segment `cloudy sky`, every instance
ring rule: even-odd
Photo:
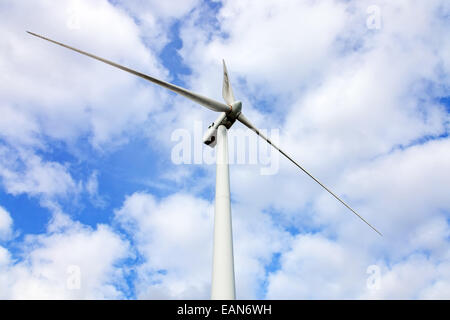
[[[86,299],[208,299],[210,294],[215,166],[202,160],[179,164],[173,161],[177,133],[184,132],[192,147],[207,152],[208,147],[201,145],[201,136],[216,114],[144,80],[28,35],[28,29],[222,101],[222,57],[226,60],[235,96],[242,101],[246,115],[259,127],[278,134],[278,144],[384,233],[381,238],[288,161],[280,157],[275,174],[262,174],[260,162],[230,166],[237,299],[450,299],[450,18],[450,4],[446,0],[294,1],[210,1],[2,0],[0,4],[0,245],[0,299],[35,298]],[[229,133],[245,129],[239,123]]]

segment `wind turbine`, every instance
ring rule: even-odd
[[[382,234],[328,188],[266,137],[242,114],[242,102],[235,99],[229,79],[225,61],[223,61],[223,86],[222,93],[225,103],[219,102],[186,89],[166,82],[147,75],[105,59],[53,40],[29,31],[27,33],[110,65],[166,88],[187,98],[209,109],[221,113],[218,117],[209,127],[203,138],[203,142],[212,148],[217,147],[216,154],[216,179],[213,257],[211,292],[211,299],[235,300],[235,284],[233,250],[231,212],[228,155],[228,148],[227,131],[237,120],[246,126],[271,145],[301,170],[311,178],[371,228],[381,236]]]

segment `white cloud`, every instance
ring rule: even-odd
[[[0,247],[0,267],[3,267],[7,265],[10,261],[10,255],[9,251],[5,248],[1,246]],[[0,285],[1,287],[1,283],[0,281]]]
[[[360,255],[352,252],[340,244],[330,240],[321,235],[304,234],[296,237],[291,244],[290,248],[280,259],[280,269],[268,276],[267,298],[272,299],[337,299],[354,298],[356,293],[365,288],[366,284],[366,269],[368,265],[364,265]]]
[[[135,193],[127,198],[120,210],[116,211],[116,220],[120,222],[134,240],[138,251],[144,258],[144,263],[137,267],[138,275],[135,285],[137,298],[208,298],[209,292],[211,256],[212,250],[212,207],[208,202],[183,194],[175,194],[159,202],[152,195],[144,193]]]
[[[3,116],[0,122],[0,135],[2,139],[0,169],[0,176],[7,192],[16,195],[25,193],[45,200],[47,206],[57,205],[55,198],[78,193],[82,185],[72,177],[69,165],[56,160],[50,161],[41,152],[52,152],[52,143],[63,143],[70,152],[78,153],[76,143],[87,138],[91,145],[101,151],[122,144],[147,121],[149,113],[160,108],[163,104],[159,98],[167,93],[156,90],[155,86],[142,81],[135,77],[29,35],[24,31],[29,30],[39,33],[148,73],[163,78],[166,74],[153,53],[142,43],[138,26],[124,11],[105,0],[95,1],[72,1],[66,0],[56,4],[45,1],[26,3],[22,1],[4,1],[0,6],[9,13],[1,22],[0,35],[5,44],[0,52],[0,60],[9,62],[0,64],[0,72],[5,81],[0,90],[0,111]],[[69,21],[76,20],[80,28],[71,28]]]
[[[98,177],[98,171],[94,170],[86,182],[85,187],[86,190],[89,195],[91,202],[97,207],[103,207],[107,204],[106,203],[105,199],[101,196],[100,196],[98,188],[99,188]]]
[[[26,193],[33,196],[42,196],[43,198],[50,199],[60,196],[64,197],[72,193],[76,193],[79,189],[76,183],[68,172],[67,167],[58,162],[46,161],[39,156],[23,149],[17,150],[5,147],[0,147],[0,152],[2,156],[0,162],[0,177],[2,178],[4,187],[8,193],[15,195]]]
[[[93,196],[98,194],[98,172],[96,171],[94,171],[90,176],[87,182],[86,183],[86,189],[89,194]]]
[[[248,99],[249,94],[253,95],[258,94],[265,96],[294,89],[299,89],[307,85],[307,81],[319,78],[327,71],[334,56],[333,44],[346,25],[347,15],[345,4],[334,1],[309,2],[289,1],[267,1],[263,4],[250,1],[224,1],[218,16],[220,30],[205,30],[197,25],[194,20],[183,26],[181,35],[184,43],[181,53],[186,62],[193,68],[195,79],[194,84],[208,93],[220,95],[221,73],[217,74],[213,81],[204,81],[204,77],[212,77],[216,72],[214,67],[219,64],[221,58],[225,58],[231,68],[237,97],[241,99]],[[242,87],[237,85],[238,78],[244,78],[247,82],[246,91],[242,91]],[[197,18],[201,19],[204,12],[200,12]],[[276,107],[284,110],[283,104]],[[213,38],[209,42],[211,31]],[[225,38],[220,36],[226,34]]]
[[[198,0],[174,0],[169,2],[154,0],[145,1],[137,0],[133,0],[131,1],[116,1],[115,3],[126,10],[132,17],[138,21],[142,37],[145,41],[146,45],[158,51],[162,49],[170,40],[168,32],[171,26],[177,19],[181,19],[202,2]]]
[[[38,131],[37,125],[38,124],[31,119],[31,115],[24,111],[18,110],[8,105],[5,105],[0,107],[2,111],[2,116],[0,119],[0,134],[3,139],[8,140],[15,144],[26,145],[39,145],[38,137],[36,136]],[[21,128],[21,130],[17,130],[17,128]]]
[[[389,242],[388,255],[394,257],[409,254],[415,250],[430,250],[439,257],[448,245],[449,226],[447,222],[450,203],[444,186],[450,184],[450,167],[449,139],[434,141],[397,151],[375,160],[370,164],[357,168],[347,176],[343,188],[349,191],[355,199],[359,199],[360,207],[382,231]],[[322,219],[329,219],[337,223],[338,218],[326,202],[320,215]],[[341,233],[347,238],[351,228],[347,225],[343,225]],[[362,238],[363,233],[351,231]]]
[[[8,137],[17,141],[20,137],[23,140],[33,132],[69,142],[73,141],[83,135],[89,135],[94,146],[100,146],[106,143],[119,142],[123,131],[132,129],[134,125],[145,121],[149,112],[159,108],[159,93],[154,94],[155,87],[150,84],[143,84],[135,77],[70,51],[33,37],[25,32],[25,28],[140,70],[156,76],[164,77],[164,73],[152,52],[148,50],[141,41],[139,29],[130,17],[107,1],[61,1],[56,4],[41,1],[28,4],[19,1],[8,1],[2,5],[7,6],[9,14],[3,21],[1,35],[5,42],[5,47],[0,54],[3,62],[8,60],[8,64],[1,64],[0,69],[7,82],[2,88],[2,107],[7,111],[13,108],[18,121],[17,125],[23,124],[22,133],[10,130]],[[67,22],[71,17],[71,8],[76,3],[81,28],[75,30],[67,27]],[[22,16],[27,16],[27,25],[23,24]]]
[[[0,241],[9,240],[12,234],[12,228],[13,222],[11,217],[8,211],[7,211],[2,207],[0,205]],[[0,256],[0,265],[2,260]],[[0,255],[2,255],[1,252]]]
[[[0,262],[2,269],[0,276],[0,298],[5,299],[115,299],[124,297],[123,288],[127,286],[124,281],[125,270],[117,267],[116,263],[129,256],[129,244],[106,225],[99,225],[94,229],[73,221],[66,217],[58,217],[49,224],[48,233],[36,235],[27,235],[22,246],[22,256],[20,261],[16,262],[4,248],[0,248]]]
[[[379,290],[367,290],[362,296],[362,298],[379,299],[450,299],[450,268],[449,261],[436,261],[419,254],[408,257],[407,260],[395,264],[391,267],[386,267],[382,268]]]
[[[357,298],[366,299],[427,299],[431,298],[448,299],[450,294],[449,287],[450,283],[448,253],[448,245],[446,249],[446,260],[436,260],[420,253],[412,254],[399,261],[393,260],[388,264],[381,260],[375,261],[365,252],[358,250],[359,245],[332,241],[321,235],[298,235],[292,243],[291,249],[282,256],[280,263],[280,269],[269,276],[268,281],[267,298],[272,299],[353,299]],[[379,279],[377,273],[377,286],[368,286],[374,274],[368,272],[369,266],[375,266],[379,271]]]
[[[138,277],[135,284],[137,298],[165,298],[208,299],[210,295],[213,229],[213,206],[204,200],[184,194],[175,194],[158,201],[150,194],[136,193],[127,198],[122,207],[116,213],[116,219],[127,231],[133,239],[139,253],[144,259],[143,264],[137,267]],[[233,209],[233,224],[236,283],[238,298],[254,298],[258,296],[260,287],[266,275],[264,266],[271,262],[272,255],[283,247],[282,242],[286,241],[284,234],[276,230],[269,216],[261,214],[249,208],[242,207],[237,204]]]
[[[239,203],[232,203],[234,247],[235,265],[236,291],[237,299],[257,299],[264,298],[264,288],[268,273],[268,269],[274,261],[276,254],[281,254],[287,250],[293,238],[277,224],[270,215],[250,206]]]

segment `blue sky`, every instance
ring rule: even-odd
[[[29,29],[219,100],[222,86],[221,58],[226,60],[235,96],[243,102],[245,113],[259,128],[278,133],[281,146],[385,234],[382,239],[288,162],[280,157],[275,175],[261,175],[263,164],[231,165],[232,202],[237,298],[278,299],[421,299],[450,297],[450,204],[447,189],[450,182],[449,121],[450,101],[448,19],[450,8],[444,1],[414,2],[367,1],[279,2],[185,1],[74,1],[67,0],[51,6],[46,1],[4,1],[0,6],[0,11],[9,13],[0,31],[4,44],[0,51],[0,71],[4,80],[0,96],[0,269],[0,298],[175,299],[209,299],[211,264],[215,166],[210,164],[174,164],[175,132],[186,132],[194,149],[198,124],[204,129],[217,117],[211,111],[126,73],[32,37],[24,32]],[[81,279],[80,288],[70,288],[72,266],[77,266]],[[379,270],[376,287],[368,285],[370,265]],[[237,123],[232,132],[245,135],[244,127]]]

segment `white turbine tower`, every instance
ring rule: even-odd
[[[110,65],[135,75],[173,91],[213,111],[220,112],[219,117],[209,127],[203,139],[204,143],[212,147],[217,147],[216,154],[216,182],[214,228],[214,243],[211,292],[211,299],[235,300],[235,285],[233,251],[229,175],[227,130],[238,120],[266,141],[322,187],[376,232],[380,235],[382,234],[370,224],[354,210],[330,190],[260,132],[242,113],[242,104],[234,98],[225,63],[223,60],[223,97],[226,104],[208,98],[183,88],[152,77],[118,64],[45,37],[28,31],[32,35],[72,50]]]

